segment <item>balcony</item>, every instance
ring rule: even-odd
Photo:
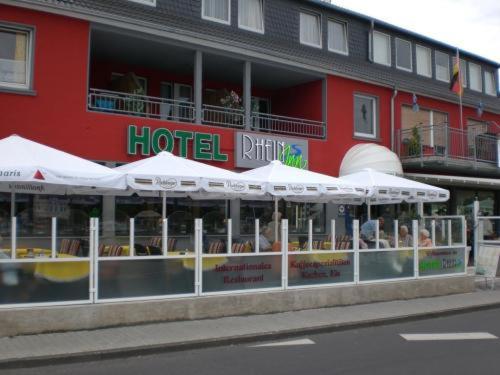
[[[247,61],[243,57],[219,54],[215,51],[199,51],[196,46],[172,44],[165,40],[137,34],[132,36],[116,30],[93,28],[91,35],[91,50],[88,101],[88,109],[92,111],[195,124],[320,139],[326,137],[325,109],[326,105],[325,76],[319,73],[301,70],[268,63],[264,61]]]
[[[464,130],[452,127],[447,124],[439,125],[418,125],[410,129],[399,129],[396,138],[396,151],[404,166],[411,169],[417,169],[434,170],[438,172],[443,172],[443,167],[463,173],[491,175],[500,175],[498,148],[500,128],[491,126],[488,130],[482,129],[480,133],[477,128],[471,126]]]

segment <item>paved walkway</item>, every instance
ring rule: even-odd
[[[496,306],[500,306],[500,288],[493,290],[485,290],[483,281],[477,280],[477,292],[447,296],[339,307],[264,315],[257,315],[194,321],[171,322],[94,330],[0,338],[0,367],[10,367],[48,363],[59,361],[94,359],[124,355],[134,355],[157,351],[177,350],[214,345],[269,339],[358,326],[364,326],[399,320],[420,318]]]

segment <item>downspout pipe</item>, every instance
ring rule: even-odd
[[[393,93],[391,97],[391,116],[390,120],[391,124],[391,151],[395,152],[395,99],[398,93],[398,91],[394,85],[393,92]]]

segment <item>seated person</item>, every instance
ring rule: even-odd
[[[272,228],[269,227],[269,226],[265,226],[261,228],[261,233],[259,237],[259,251],[261,252],[265,252],[272,251],[272,247],[273,237],[274,236]]]
[[[402,225],[399,230],[399,238],[398,242],[399,242],[398,246],[401,247],[412,247],[413,242],[413,238],[412,237],[409,233],[408,227],[406,225]]]
[[[374,220],[369,220],[362,224],[362,225],[360,229],[360,248],[375,248],[376,227],[376,223],[378,223]]]
[[[431,238],[430,240],[430,235],[428,230],[426,229],[421,229],[419,233],[419,247],[432,247],[433,245]]]

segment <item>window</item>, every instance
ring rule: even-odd
[[[230,24],[230,0],[202,0],[202,18],[226,24]]]
[[[300,43],[321,48],[322,45],[321,40],[321,27],[320,16],[316,14],[304,13],[300,12]]]
[[[245,29],[262,33],[264,32],[263,9],[263,0],[239,0],[238,4],[238,8],[239,28]]]
[[[465,60],[460,59],[460,73],[462,85],[463,87],[467,87],[467,64]]]
[[[30,89],[31,85],[31,66],[32,44],[32,31],[27,29],[0,26],[0,86],[11,88],[24,89]]]
[[[484,73],[485,85],[485,90],[486,94],[496,96],[497,94],[495,83],[494,73],[489,71],[485,71]]]
[[[428,77],[432,77],[432,69],[431,54],[431,50],[425,47],[417,45],[416,48],[416,63],[417,67],[416,68],[417,74]]]
[[[347,25],[345,22],[329,20],[328,23],[328,49],[334,52],[346,55],[348,55],[348,48]]]
[[[449,58],[447,54],[437,51],[435,53],[436,79],[441,81],[448,82],[450,81]]]
[[[469,63],[469,79],[470,89],[481,92],[482,90],[482,86],[481,67],[478,65],[473,63]]]
[[[448,123],[448,113],[428,109],[420,108],[418,112],[414,112],[411,105],[402,105],[401,120],[402,134],[402,138],[407,140],[406,143],[413,137],[413,128],[418,127],[422,145],[438,148],[434,151],[439,151],[443,152],[446,144],[444,128]],[[413,152],[409,148],[408,152]]]
[[[390,36],[376,31],[373,31],[373,61],[376,63],[385,65],[390,66],[391,64],[391,45]]]
[[[354,95],[354,135],[356,136],[368,138],[377,138],[377,102],[376,98],[368,96],[360,95]]]
[[[395,42],[396,46],[396,68],[412,72],[412,47],[411,42],[396,38]]]
[[[155,6],[156,6],[156,0],[128,0],[130,1],[146,5]]]

